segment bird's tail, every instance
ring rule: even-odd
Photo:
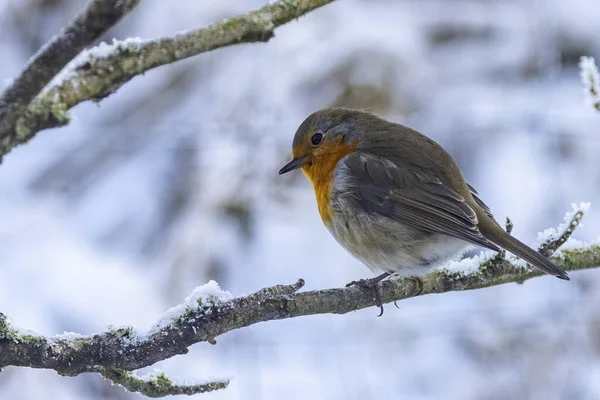
[[[565,280],[570,280],[570,279],[567,273],[547,258],[504,231],[499,227],[493,231],[493,238],[488,237],[496,244],[519,257],[523,259],[547,274],[552,275]]]

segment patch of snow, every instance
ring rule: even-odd
[[[511,254],[508,258],[511,263],[516,266],[525,269],[531,272],[534,268],[526,261],[518,257]]]
[[[289,155],[293,133],[306,115],[320,107],[351,101],[428,134],[451,152],[496,216],[509,215],[515,223],[515,236],[532,244],[540,228],[559,225],[551,210],[571,208],[564,198],[593,199],[599,195],[597,114],[583,107],[574,68],[564,67],[556,55],[583,47],[598,55],[600,38],[596,33],[600,12],[595,0],[529,2],[337,2],[278,29],[276,39],[264,44],[230,47],[135,78],[98,107],[88,102],[74,110],[79,121],[51,134],[43,134],[10,154],[0,168],[0,230],[3,277],[0,281],[0,310],[21,325],[51,335],[67,330],[88,334],[105,330],[107,324],[132,325],[147,331],[169,306],[181,302],[194,287],[214,276],[235,295],[305,277],[308,290],[341,286],[351,280],[370,277],[368,270],[340,247],[322,225],[310,183],[300,176],[281,178],[275,172]],[[187,355],[160,362],[158,367],[179,377],[236,376],[227,390],[204,394],[201,399],[224,400],[259,392],[262,399],[351,398],[357,393],[384,398],[466,399],[500,393],[509,398],[522,398],[534,392],[537,397],[600,398],[600,362],[590,336],[599,321],[600,275],[597,270],[577,273],[571,283],[549,278],[465,292],[415,298],[386,308],[384,317],[377,319],[373,308],[341,316],[322,315],[258,324],[218,337],[219,346],[193,345]],[[252,10],[256,2],[155,2],[119,26],[139,37],[160,37]],[[51,371],[9,367],[0,376],[0,399],[91,399],[126,396],[107,386],[100,389],[91,378],[66,379]],[[167,230],[156,253],[145,253],[149,230],[162,225],[169,179],[179,178],[181,154],[190,155],[190,181],[184,188],[191,198],[175,224]],[[12,11],[0,15],[0,29],[1,77],[16,76],[30,50],[12,34]],[[224,203],[248,207],[250,234],[240,234],[239,221],[222,213]],[[577,237],[587,241],[597,238],[600,213],[592,209]],[[49,38],[62,12],[40,15],[44,28],[38,34]],[[390,97],[391,105],[371,105],[364,87]],[[200,67],[179,86],[173,80],[185,65]],[[51,180],[44,190],[31,190],[31,182],[41,176]],[[14,4],[13,10],[35,11],[21,0],[0,0]],[[557,141],[571,151],[566,158],[555,150]],[[172,155],[181,138],[185,152]],[[71,2],[55,2],[64,14]],[[548,366],[531,375],[532,364]],[[122,119],[125,124],[105,125]]]
[[[86,63],[97,59],[106,58],[113,54],[117,50],[127,49],[136,50],[144,43],[144,40],[138,37],[121,40],[113,39],[111,44],[104,42],[102,42],[96,46],[84,50],[63,68],[46,86],[43,90],[43,92],[47,92],[53,88],[61,85],[66,81],[74,77],[76,74],[77,69]]]
[[[149,382],[154,380],[161,375],[164,376],[172,382],[176,386],[192,386],[203,385],[215,382],[220,382],[227,381],[232,379],[232,377],[221,377],[215,378],[211,377],[201,378],[182,378],[172,377],[166,374],[162,370],[158,368],[154,368],[153,371],[143,374],[138,373],[140,372],[132,371],[132,374],[135,379],[141,380],[145,382]]]
[[[600,103],[600,74],[596,65],[593,57],[581,56],[579,64],[581,81],[583,85],[586,98],[590,104],[595,105]]]
[[[590,241],[583,241],[576,239],[571,238],[562,246],[556,251],[555,256],[560,256],[562,251],[567,250],[579,250],[586,249],[592,246],[596,246],[600,245],[600,236],[594,240]]]
[[[157,368],[154,368],[153,371],[149,372],[145,374],[139,374],[141,373],[135,371],[131,371],[133,377],[140,380],[147,382],[152,380],[158,376],[163,375],[164,375],[164,373],[161,369]]]
[[[37,332],[33,330],[28,329],[18,328],[12,325],[9,326],[11,327],[11,328],[16,330],[18,333],[19,334],[23,336],[27,335],[30,336],[41,336],[40,333]],[[9,321],[7,321],[10,325],[9,319]]]
[[[571,203],[572,210],[566,213],[563,219],[564,222],[560,224],[557,228],[549,228],[542,231],[538,233],[536,245],[538,247],[548,241],[554,240],[562,235],[568,228],[571,221],[577,212],[587,213],[592,203],[587,202],[583,202],[579,204]],[[583,222],[578,225],[583,227]],[[568,242],[573,239],[569,238]]]
[[[481,253],[472,257],[463,259],[458,261],[452,261],[442,266],[440,269],[446,271],[450,273],[459,273],[463,275],[467,275],[472,274],[477,272],[481,264],[487,261],[495,256],[496,252],[490,251],[482,251]]]
[[[84,338],[85,336],[75,332],[66,332],[66,331],[62,334],[57,335],[52,339],[58,340],[73,341],[75,340]]]
[[[195,309],[200,306],[220,304],[232,299],[233,297],[229,291],[222,290],[217,282],[212,280],[205,284],[197,287],[196,287],[184,302],[167,310],[148,334],[149,335],[155,333],[169,324],[175,319],[181,316],[189,309]]]

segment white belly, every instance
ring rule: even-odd
[[[423,232],[384,217],[365,214],[349,215],[339,215],[331,221],[328,228],[337,241],[348,251],[374,271],[393,272],[404,277],[425,275],[438,266],[461,255],[470,247],[469,243],[449,236]]]

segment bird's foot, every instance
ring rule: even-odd
[[[424,282],[422,278],[417,276],[412,277],[408,278],[407,279],[412,281],[415,285],[417,290],[415,294],[412,295],[412,297],[415,297],[421,295],[423,291],[424,286]]]
[[[382,317],[384,310],[381,299],[380,291],[378,286],[381,281],[391,275],[391,273],[384,273],[376,277],[368,279],[363,279],[356,281],[349,282],[346,286],[347,287],[357,286],[361,288],[370,290],[373,294],[375,301],[376,306],[380,309],[380,313],[377,317]]]
[[[405,279],[409,280],[415,284],[417,290],[416,293],[411,296],[411,297],[415,297],[420,295],[422,293],[424,284],[422,278],[415,276],[414,277],[410,277]],[[394,306],[399,309],[399,306],[398,306],[396,301],[394,301]]]

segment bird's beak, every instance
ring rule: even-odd
[[[304,163],[305,157],[297,157],[299,158],[294,158],[281,168],[278,173],[281,175],[291,171],[299,168],[302,167],[303,163]]]

